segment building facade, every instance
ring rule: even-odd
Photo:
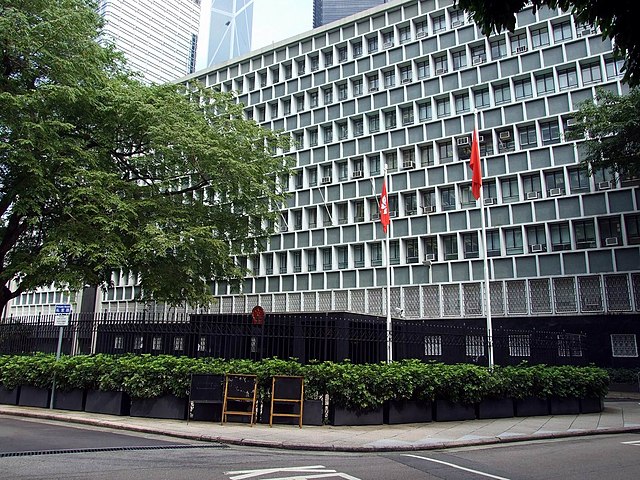
[[[608,347],[614,357],[638,357],[636,327],[640,305],[640,189],[638,181],[598,170],[590,177],[580,167],[581,144],[564,136],[580,103],[593,100],[597,87],[624,94],[620,61],[613,57],[611,43],[590,26],[578,24],[568,12],[526,8],[518,14],[517,30],[486,37],[450,0],[399,0],[223,63],[194,76],[209,86],[237,92],[247,116],[266,127],[289,132],[296,144],[290,151],[275,152],[296,159],[293,175],[281,181],[291,195],[266,251],[237,259],[251,272],[238,291],[223,283],[214,286],[218,302],[210,308],[213,313],[249,313],[256,304],[268,312],[350,311],[384,316],[387,260],[391,265],[391,312],[407,319],[447,320],[484,318],[484,262],[480,239],[482,206],[486,212],[486,235],[492,316],[503,324],[578,329],[586,316],[594,332],[609,327]],[[134,303],[135,279],[117,273],[113,287],[98,302],[99,311],[132,311],[142,307]],[[479,205],[471,196],[470,139],[476,110],[479,116],[484,205]],[[387,259],[377,205],[386,164],[391,218],[390,251]],[[24,295],[11,306],[14,314],[33,308]]]
[[[157,83],[169,82],[195,71],[196,54],[200,17],[200,0],[99,0],[98,11],[105,18],[104,38],[114,43],[117,48],[125,54],[129,68],[142,74],[146,81]]]
[[[346,2],[339,0],[313,0],[313,27],[316,28],[373,7],[384,3],[388,0],[353,0]]]

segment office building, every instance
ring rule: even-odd
[[[388,0],[352,0],[347,2],[340,0],[313,0],[313,27],[316,28],[373,7],[384,3]]]
[[[125,54],[129,68],[142,74],[146,81],[157,83],[169,82],[195,71],[196,54],[200,16],[200,0],[99,0],[98,11],[105,18],[104,37],[115,44],[117,48]]]

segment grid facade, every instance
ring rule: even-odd
[[[353,0],[346,2],[339,0],[314,0],[313,5],[313,27],[316,28],[373,7],[386,2],[388,0]]]

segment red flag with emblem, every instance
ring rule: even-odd
[[[479,147],[477,130],[474,129],[472,140],[470,163],[469,165],[472,171],[472,193],[476,200],[480,199],[482,183],[482,169],[481,165]]]
[[[382,193],[379,206],[380,214],[380,220],[382,225],[383,231],[386,235],[390,219],[388,200],[388,197],[386,185],[386,180],[387,179],[383,180]]]

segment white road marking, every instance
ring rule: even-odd
[[[447,462],[431,458],[416,455],[408,454],[403,454],[406,456],[420,459],[436,463],[441,464],[454,468],[479,475],[498,480],[510,480],[506,478],[475,470],[464,467]]]
[[[640,446],[640,440],[635,441],[621,442],[622,444],[627,445],[633,445]]]
[[[347,480],[361,480],[357,478],[345,473],[338,472],[335,470],[327,468],[321,465],[315,465],[313,466],[291,467],[282,467],[263,469],[245,470],[225,472],[225,475],[230,475],[230,480],[242,480],[259,477],[263,480],[302,480],[326,478],[341,478]],[[264,475],[272,475],[279,473],[295,473],[295,476],[279,477],[262,477]]]

